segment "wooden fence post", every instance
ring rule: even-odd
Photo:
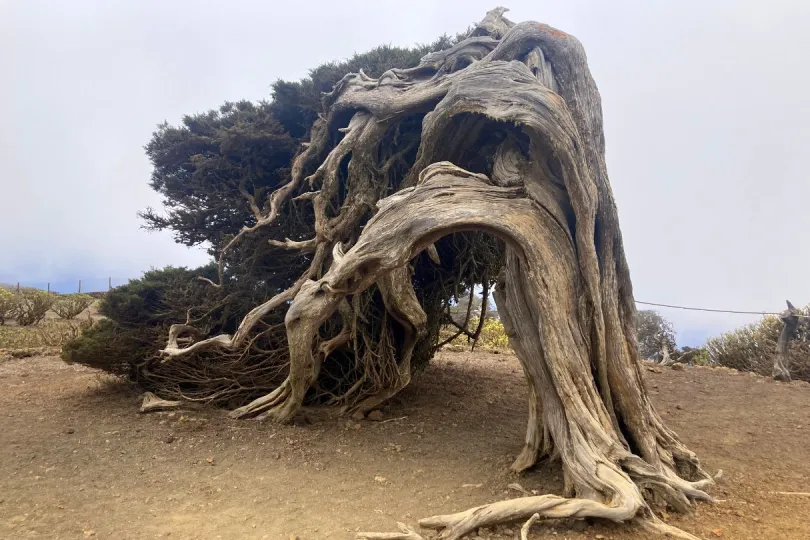
[[[78,282],[78,293],[81,293],[81,285],[82,283],[81,278]]]
[[[789,355],[788,350],[790,341],[793,337],[798,327],[799,318],[799,314],[795,307],[787,300],[787,310],[780,315],[780,317],[784,324],[777,343],[777,347],[772,374],[774,379],[787,382],[791,380],[791,376],[789,370]]]

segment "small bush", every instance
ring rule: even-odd
[[[25,288],[15,295],[16,299],[15,316],[17,322],[19,326],[29,326],[37,324],[43,319],[54,303],[54,295],[35,289],[31,289]]]
[[[6,320],[14,319],[17,306],[17,299],[15,294],[3,287],[0,287],[0,326],[4,325]]]
[[[85,330],[77,337],[63,344],[61,358],[68,363],[79,363],[89,367],[103,370],[114,375],[134,378],[135,365],[143,362],[153,354],[161,335],[153,330],[146,329],[142,332],[138,333],[124,331],[114,322],[108,319],[102,319]]]
[[[52,310],[63,319],[72,320],[90,306],[95,300],[93,297],[85,294],[71,294],[58,297],[53,303]]]
[[[77,338],[83,331],[93,325],[93,320],[70,321],[55,319],[46,319],[38,324],[31,326],[7,326],[0,328],[0,349],[12,350],[50,348],[48,349],[60,348],[67,343]]]
[[[681,362],[696,365],[705,366],[710,364],[709,354],[707,349],[703,347],[699,348],[694,348],[686,346],[679,351],[676,351],[674,355],[676,362]]]
[[[504,327],[500,319],[488,317],[485,321],[480,333],[476,347],[487,350],[506,350],[510,349],[509,340]],[[458,331],[455,327],[448,326],[443,328],[440,334],[440,341],[446,340]],[[449,343],[449,345],[458,346],[463,346],[468,343],[473,344],[463,333]],[[474,332],[478,325],[479,318],[472,318],[468,326],[470,332]]]
[[[741,371],[750,371],[765,376],[771,376],[776,347],[784,323],[776,316],[767,316],[760,321],[731,331],[709,340],[706,345],[710,362]],[[794,338],[789,345],[790,372],[794,379],[810,381],[810,319],[802,318]],[[810,305],[799,311],[804,315],[810,315]]]
[[[146,272],[141,279],[136,279],[109,292],[100,303],[99,312],[106,317],[74,339],[63,346],[62,359],[70,363],[77,363],[134,379],[138,370],[155,359],[157,351],[164,346],[169,326],[174,323],[183,322],[189,309],[196,310],[192,312],[195,317],[205,314],[206,320],[216,319],[222,310],[216,311],[217,301],[221,299],[222,291],[198,280],[199,275],[216,279],[216,270],[213,265],[195,270],[168,267],[164,269]],[[218,333],[220,329],[211,321],[211,329]]]

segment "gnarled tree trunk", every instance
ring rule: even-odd
[[[790,341],[794,336],[798,327],[799,319],[799,313],[791,302],[787,301],[787,309],[780,317],[783,322],[783,327],[778,340],[772,373],[772,377],[777,380],[787,382],[791,381],[791,376],[789,368],[789,345]]]
[[[393,348],[398,372],[389,385],[357,404],[362,409],[376,406],[409,383],[411,354],[424,332],[426,318],[409,279],[408,262],[448,234],[477,230],[499,237],[508,246],[494,296],[529,385],[529,420],[524,448],[512,468],[520,472],[548,454],[560,457],[566,493],[503,501],[457,514],[424,519],[420,526],[442,529],[441,538],[457,538],[478,527],[539,514],[545,517],[600,517],[618,521],[638,519],[657,530],[693,538],[656,520],[650,503],[663,502],[685,512],[693,499],[711,500],[701,489],[713,480],[657,414],[645,393],[635,335],[632,287],[605,163],[600,97],[589,71],[581,44],[568,34],[539,23],[510,23],[501,8],[491,11],[469,37],[448,50],[426,56],[417,68],[389,71],[376,80],[359,73],[347,75],[326,98],[327,115],[314,127],[312,143],[296,162],[290,184],[272,198],[270,213],[258,220],[263,226],[271,224],[278,207],[302,186],[304,164],[322,158],[322,165],[310,178],[316,222],[316,239],[290,241],[290,247],[310,252],[314,265],[294,286],[250,313],[234,336],[216,336],[179,349],[176,334],[164,354],[179,357],[193,349],[241,346],[251,327],[268,311],[290,303],[285,319],[290,357],[290,376],[276,391],[234,412],[235,416],[262,415],[282,422],[291,419],[316,381],[327,356],[354,337],[349,328],[356,297],[377,286],[398,339]],[[406,153],[395,148],[381,164],[382,142],[403,119],[423,115],[416,157],[394,184],[380,176]],[[321,336],[323,325],[339,316],[345,330],[333,336]],[[339,194],[341,163],[348,158],[346,193]],[[370,207],[374,214],[357,236],[352,234]],[[339,130],[339,141],[326,151]]]

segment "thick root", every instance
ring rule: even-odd
[[[613,491],[604,503],[587,498],[567,498],[549,494],[500,501],[453,514],[429,517],[419,521],[420,527],[441,530],[439,538],[446,540],[455,540],[480,527],[489,527],[497,524],[531,519],[536,514],[539,518],[580,518],[589,517],[607,519],[617,522],[637,521],[648,530],[684,539],[697,540],[693,535],[665,524],[655,517],[642,491],[646,492],[648,496],[662,500],[685,512],[692,508],[689,499],[712,501],[711,497],[696,487],[705,485],[703,481],[691,483],[676,477],[657,472],[637,457],[627,459],[630,477],[607,465],[599,465],[596,474]]]
[[[248,404],[232,411],[227,415],[231,418],[240,419],[255,417],[260,420],[269,419],[282,423],[289,421],[293,418],[300,408],[300,403],[297,403],[292,397],[292,386],[288,378],[275,390],[269,394],[256,399]]]
[[[636,521],[641,528],[650,532],[671,538],[675,538],[683,540],[699,540],[701,539],[676,527],[667,524],[654,516],[647,519],[638,519]]]
[[[547,458],[554,459],[560,457],[554,453],[554,447],[547,429],[542,424],[540,414],[540,402],[537,398],[535,388],[529,380],[529,416],[524,446],[510,468],[513,473],[520,473],[532,467],[542,459]]]
[[[145,413],[155,411],[159,411],[181,407],[184,403],[181,401],[172,401],[161,399],[151,392],[146,392],[143,396],[143,402],[138,412]]]
[[[524,520],[528,519],[521,532],[527,531],[536,521],[542,517],[555,519],[593,517],[609,519],[613,521],[633,521],[652,532],[686,540],[700,540],[693,535],[664,523],[649,512],[643,500],[620,501],[617,506],[610,506],[588,499],[577,499],[565,498],[554,495],[542,495],[501,501],[473,508],[459,513],[429,517],[419,521],[420,527],[441,530],[438,538],[445,540],[456,540],[480,527],[490,527],[498,524]]]
[[[591,517],[598,517],[610,519],[614,521],[626,521],[632,519],[643,505],[643,501],[639,499],[634,501],[622,500],[618,506],[610,506],[588,499],[569,499],[553,495],[540,495],[495,502],[454,514],[433,516],[419,521],[420,527],[441,530],[439,538],[446,540],[455,540],[480,527],[488,527],[501,523],[525,520],[536,514],[546,518]]]

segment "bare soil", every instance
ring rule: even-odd
[[[557,466],[547,464],[517,478],[507,468],[521,447],[526,417],[525,381],[513,355],[443,352],[425,374],[383,410],[382,421],[354,421],[315,411],[293,426],[227,419],[223,411],[204,409],[138,414],[139,394],[124,384],[84,368],[66,365],[53,356],[0,360],[0,538],[54,538],[291,539],[353,538],[357,530],[394,531],[398,520],[414,526],[417,519],[520,495],[506,488],[512,481],[537,492],[562,492],[561,476]],[[810,491],[810,384],[783,384],[755,376],[706,368],[664,369],[645,372],[657,407],[709,470],[724,469],[724,478],[709,491],[719,500],[716,505],[701,504],[692,516],[663,516],[669,522],[703,538],[758,539],[810,539],[810,496],[794,493]],[[534,528],[533,539],[653,538],[631,526],[570,520],[545,523]],[[515,538],[520,525],[478,532],[482,538]]]

